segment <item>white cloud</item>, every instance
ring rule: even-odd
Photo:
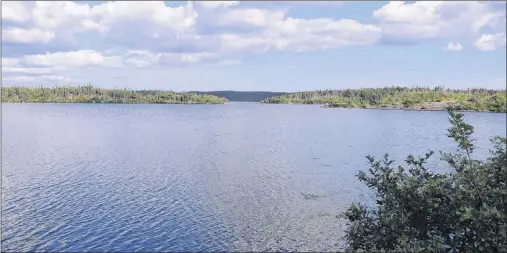
[[[505,17],[505,14],[500,12],[490,12],[492,13],[487,13],[479,17],[474,21],[472,23],[471,27],[474,32],[479,32],[482,28],[489,27],[496,27],[501,21],[502,17]]]
[[[153,66],[158,65],[163,65],[178,66],[192,64],[202,63],[216,60],[220,57],[216,54],[207,52],[197,53],[155,53],[147,51],[130,51],[124,56],[123,61],[126,66],[141,68]]]
[[[20,73],[43,74],[60,72],[65,70],[89,67],[116,68],[142,68],[158,66],[180,66],[204,63],[210,64],[220,62],[223,64],[232,62],[222,62],[221,56],[215,53],[208,52],[192,53],[161,53],[139,50],[131,50],[123,54],[119,54],[112,56],[106,56],[99,52],[92,50],[75,51],[29,55],[19,58],[2,58],[2,68],[4,73]]]
[[[271,1],[259,2],[253,1],[251,2],[247,1],[242,4],[252,4],[264,8],[298,8],[296,7],[304,8],[308,7],[329,8],[334,8],[339,7],[347,3],[351,3],[356,1]]]
[[[74,67],[98,66],[103,67],[122,67],[122,61],[120,57],[116,56],[104,56],[100,53],[96,51],[92,50],[81,50],[79,51],[49,53],[37,55],[29,55],[22,58],[21,62],[25,64],[39,66],[55,67],[59,68]]]
[[[266,37],[258,36],[242,36],[234,34],[224,34],[220,36],[221,50],[229,52],[242,51],[248,51],[252,53],[262,53],[267,52],[270,48],[273,43],[274,45],[274,40]]]
[[[30,19],[30,14],[27,9],[23,2],[9,1],[3,1],[2,0],[1,5],[2,20],[4,20],[16,22],[24,22]]]
[[[499,29],[502,24],[499,22],[505,15],[505,11],[501,11],[492,7],[492,3],[475,1],[460,1],[456,2],[446,1],[421,1],[413,3],[409,3],[397,1],[392,1],[374,12],[374,17],[379,21],[379,25],[382,29],[385,40],[402,41],[418,41],[427,39],[442,38],[450,38],[464,36],[472,36],[480,32],[486,28]]]
[[[2,57],[2,68],[6,67],[10,67],[19,66],[19,59],[14,58]]]
[[[48,68],[26,67],[21,65],[23,65],[21,60],[16,58],[2,58],[2,69],[1,67],[2,74],[9,73],[14,73],[35,74],[49,74],[53,72],[53,68]]]
[[[194,63],[201,62],[212,59],[214,59],[218,56],[216,54],[207,52],[202,52],[204,53],[183,54],[179,54],[178,56],[181,62],[184,63]]]
[[[349,1],[345,2],[341,1],[281,1],[281,3],[292,4],[290,5],[301,6],[310,6],[329,7],[337,7],[342,5],[346,3],[350,3],[355,1]]]
[[[158,53],[152,53],[148,51],[128,51],[124,58],[124,63],[129,66],[133,66],[139,68],[141,68],[151,66],[159,63],[162,54]]]
[[[4,82],[6,81],[10,82],[23,83],[27,83],[38,82],[36,83],[44,82],[57,83],[67,83],[75,81],[74,79],[68,77],[57,75],[41,75],[37,76],[18,76],[2,77],[2,81]]]
[[[2,29],[2,40],[9,42],[32,43],[46,43],[52,40],[55,36],[54,32],[41,30],[36,28],[32,28],[26,29],[14,27],[15,28],[10,28]]]
[[[122,1],[98,3],[92,6],[82,2],[21,2],[2,2],[2,20],[7,21],[2,30],[2,40],[11,44],[30,44],[27,48],[36,51],[18,58],[2,58],[2,66],[5,73],[65,76],[64,70],[90,67],[131,69],[195,65],[229,66],[241,63],[243,56],[268,53],[274,51],[290,53],[329,50],[352,46],[367,46],[377,44],[383,40],[419,42],[428,39],[444,39],[447,44],[445,50],[461,51],[464,44],[476,39],[474,46],[481,50],[493,50],[505,44],[505,33],[497,33],[505,29],[505,11],[492,3],[472,2],[390,2],[372,13],[375,20],[369,23],[351,19],[329,18],[295,18],[288,10],[293,7],[335,7],[344,3],[320,1],[304,2],[291,1],[257,5],[250,2],[218,1],[188,2],[172,8],[161,1]]]
[[[119,1],[115,2],[109,2],[92,7],[91,11],[92,15],[98,22],[104,31],[112,29],[114,25],[122,25],[123,22],[130,22],[135,21],[140,22],[144,21],[155,25],[162,27],[166,29],[169,28],[176,31],[181,32],[194,26],[198,15],[193,8],[192,2],[188,2],[187,6],[170,7],[166,6],[164,2],[160,1]]]
[[[272,23],[263,33],[256,35],[252,35],[224,34],[220,36],[221,46],[222,50],[228,52],[238,52],[265,53],[271,50],[276,50],[286,52],[297,52],[323,50],[341,48],[341,47],[359,45],[371,45],[376,43],[379,39],[381,35],[381,30],[373,25],[366,25],[350,19],[335,20],[329,19],[301,19],[287,18],[287,19]]]
[[[209,65],[218,66],[232,66],[240,64],[241,62],[240,60],[232,59],[223,59],[225,60],[221,60],[215,63]]]
[[[483,34],[474,44],[475,47],[480,50],[485,51],[492,51],[497,49],[506,45],[506,36],[505,32],[500,32],[502,33],[488,34]]]
[[[72,76],[102,80],[106,76],[120,76],[125,79],[125,74],[162,72],[176,68],[182,71],[183,67],[199,65],[222,67],[236,65],[245,61],[249,55],[259,55],[273,52],[294,53],[331,50],[356,46],[368,46],[381,43],[412,42],[416,43],[431,40],[444,46],[443,50],[462,51],[465,45],[471,45],[480,50],[491,51],[505,46],[505,3],[432,1],[418,2],[391,2],[376,10],[369,10],[374,19],[353,20],[341,16],[353,17],[355,13],[331,12],[345,2],[313,1],[244,2],[234,1],[212,1],[190,2],[169,6],[162,1],[127,1],[86,3],[65,1],[13,2],[2,2],[2,38],[4,54],[7,58],[2,58],[2,66],[5,79],[11,82],[70,82]],[[313,10],[309,16],[305,10]]]
[[[362,24],[354,20],[348,19],[335,20],[329,19],[299,19],[289,18],[276,24],[269,28],[266,34],[272,44],[271,47],[280,51],[295,52],[322,50],[341,48],[347,46],[359,45],[360,46],[376,44],[381,35],[381,31],[377,26]]]
[[[200,1],[197,3],[204,7],[209,9],[213,9],[221,7],[228,7],[232,6],[237,5],[241,2],[238,1]]]
[[[273,12],[268,10],[258,9],[236,9],[228,11],[225,15],[219,15],[218,21],[217,19],[218,24],[235,24],[242,23],[254,26],[261,27],[265,27],[271,24],[282,21],[284,17],[284,12]]]
[[[35,74],[48,74],[53,72],[54,71],[50,68],[34,68],[6,67],[2,67],[2,73],[16,73]]]
[[[120,43],[132,50],[157,51],[161,48],[172,48],[191,47],[216,54],[225,52],[254,50],[253,52],[266,52],[270,50],[293,51],[302,51],[323,50],[352,45],[369,45],[378,41],[381,30],[373,25],[364,25],[354,20],[310,19],[298,19],[285,17],[285,11],[274,11],[258,8],[236,8],[240,2],[234,1],[206,2],[197,2],[196,4],[205,8],[202,12],[203,17],[201,21],[207,24],[209,32],[202,34],[197,33],[195,27],[200,15],[194,8],[192,2],[176,7],[169,7],[163,2],[103,2],[94,6],[73,2],[36,2],[31,9],[33,23],[31,28],[8,28],[4,30],[3,41],[30,43],[52,43],[56,40],[60,43],[74,43],[75,47],[79,48],[79,39],[72,39],[74,34],[89,31],[100,31],[98,39]],[[149,64],[138,58],[131,58],[127,61],[136,66]],[[324,5],[326,1],[311,4]],[[136,36],[132,36],[132,30],[136,30]],[[191,60],[195,56],[184,56]]]
[[[446,50],[451,51],[460,51],[465,47],[459,43],[455,43],[449,42],[447,45]]]
[[[387,4],[374,12],[374,17],[379,18],[384,21],[391,22],[403,22],[419,24],[424,24],[438,21],[439,18],[436,12],[443,3],[439,1],[425,2],[418,2],[410,4],[406,4],[402,1],[392,1]]]
[[[127,1],[107,2],[93,6],[77,2],[67,1],[38,1],[30,7],[24,6],[16,2],[6,5],[4,1],[1,6],[8,6],[2,12],[2,20],[24,21],[31,20],[31,29],[13,28],[7,31],[5,41],[32,43],[53,41],[56,37],[71,37],[75,34],[90,31],[98,31],[107,36],[109,32],[125,33],[124,30],[132,28],[132,24],[137,24],[138,33],[148,31],[154,38],[159,34],[169,33],[167,30],[179,33],[192,28],[195,24],[197,14],[193,9],[191,1],[185,6],[169,7],[162,1]],[[127,37],[132,35],[129,30],[128,34],[122,34]]]
[[[37,27],[49,31],[55,31],[56,29],[64,27],[68,29],[77,30],[86,30],[95,28],[97,25],[91,25],[93,22],[91,18],[91,8],[86,4],[82,4],[69,1],[37,1],[34,6],[32,12],[34,24]]]

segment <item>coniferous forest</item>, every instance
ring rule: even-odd
[[[430,88],[425,88],[415,87],[411,88],[405,87],[389,87],[383,88],[346,89],[340,90],[322,90],[307,92],[298,92],[267,98],[260,102],[266,103],[287,104],[291,103],[296,104],[322,104],[330,107],[357,108],[401,108],[421,110],[444,110],[448,109],[464,111],[479,111],[506,112],[506,90],[472,89],[460,90],[446,89],[442,87]]]
[[[222,104],[228,101],[224,98],[212,95],[189,93],[181,93],[169,91],[151,90],[108,89],[98,88],[91,85],[82,86],[72,87],[68,86],[51,88],[41,87],[34,88],[30,87],[2,87],[2,102],[52,103],[149,103],[172,104]]]

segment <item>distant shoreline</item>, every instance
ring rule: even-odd
[[[135,103],[129,102],[77,102],[55,102],[51,101],[39,102],[4,102],[3,101],[0,103],[5,104],[102,104],[106,105],[115,104],[142,104],[149,105],[147,104],[172,105],[222,105],[230,103],[231,102],[219,103],[161,103],[139,102],[133,102]]]
[[[156,90],[107,89],[95,87],[91,85],[83,86],[68,86],[48,88],[42,87],[2,87],[2,103],[24,103],[83,104],[213,104],[246,103],[244,102],[267,104],[305,104],[318,105],[329,108],[353,108],[393,110],[428,111],[444,111],[449,109],[462,112],[498,112],[505,113],[507,109],[506,90],[473,89],[459,90],[445,89],[441,87],[430,88],[418,87],[396,87],[351,89],[333,90],[321,90],[289,93],[283,92],[253,91],[211,91],[201,92],[197,91],[185,92],[179,92]]]
[[[441,87],[429,88],[421,88],[417,87],[411,88],[393,86],[395,87],[361,89],[331,90],[322,90],[307,92],[298,92],[265,99],[261,103],[280,104],[316,104],[331,108],[353,108],[376,109],[406,110],[427,111],[444,111],[449,109],[454,111],[473,112],[499,112],[504,113],[507,111],[506,90],[475,89],[457,90],[445,89]]]
[[[36,88],[30,87],[2,87],[2,102],[21,103],[68,103],[113,104],[223,104],[229,101],[224,98],[206,94],[184,93],[180,93],[169,91],[147,90],[109,89],[98,88],[91,85],[73,87],[71,86],[49,88],[41,87]]]
[[[360,107],[351,107],[347,108],[343,107],[337,107],[325,106],[325,105],[320,107],[324,108],[328,108],[333,109],[339,108],[346,109],[355,109],[376,110],[388,110],[409,111],[417,111],[438,112],[444,112],[448,110],[447,108],[435,109],[430,109],[410,108],[398,108],[390,107],[392,108],[386,107],[368,107],[364,108]],[[505,114],[507,112],[492,111],[482,110],[458,110],[452,109],[452,111],[459,112],[469,112],[490,113],[501,113]]]
[[[295,104],[291,103],[283,104],[278,104],[257,102],[243,101],[231,101],[219,104],[207,103],[104,103],[82,102],[3,102],[0,104],[89,104],[118,105],[177,105],[221,105],[241,103],[250,104],[280,105],[289,105],[318,106],[322,108],[333,109],[349,109],[372,110],[386,110],[409,111],[414,111],[437,112],[443,112],[447,111],[447,108],[437,109],[424,109],[414,108],[374,107],[337,107],[329,106],[322,104]],[[461,112],[491,113],[499,113],[504,114],[507,112],[490,111],[482,110],[484,111],[468,110],[454,110],[452,111]]]

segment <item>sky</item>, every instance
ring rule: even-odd
[[[449,88],[480,88],[506,89],[506,3],[479,1],[416,1],[404,2],[362,1],[334,2],[269,1],[259,2],[218,1],[188,2],[124,1],[113,2],[85,1],[74,2],[56,1],[29,2],[25,1],[2,1],[2,86],[47,86],[76,85],[89,84],[105,88],[158,89],[180,91],[238,90],[243,91],[299,91],[323,89],[363,88],[393,86],[443,86]]]

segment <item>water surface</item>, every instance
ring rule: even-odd
[[[240,251],[329,251],[339,249],[344,223],[336,218],[353,200],[366,200],[369,194],[354,175],[361,169],[367,169],[366,155],[382,156],[387,151],[400,162],[409,154],[422,155],[430,149],[452,151],[456,145],[445,136],[448,124],[446,112],[434,112],[324,108],[308,105],[270,105],[251,103],[233,103],[224,105],[28,104],[2,104],[2,138],[3,157],[2,180],[2,248],[7,251]],[[486,157],[491,135],[506,135],[506,114],[484,113],[466,113],[465,120],[475,126],[478,145],[477,157]],[[435,154],[430,165],[439,171],[445,171]]]

